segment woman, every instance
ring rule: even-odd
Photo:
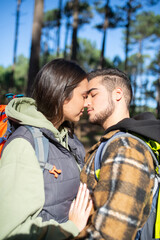
[[[73,133],[73,123],[78,121],[83,113],[85,105],[85,99],[87,95],[87,83],[86,74],[78,65],[73,62],[62,59],[55,59],[44,66],[37,75],[33,87],[33,98],[21,98],[12,100],[8,105],[6,109],[6,113],[11,120],[16,124],[22,125],[18,127],[8,140],[2,154],[1,165],[1,182],[3,182],[3,186],[0,191],[4,200],[1,199],[0,210],[3,222],[0,225],[3,230],[0,234],[0,239],[6,238],[12,236],[22,239],[22,235],[27,239],[38,239],[44,237],[43,239],[62,239],[71,235],[76,236],[84,227],[88,217],[92,204],[87,205],[89,193],[85,186],[81,186],[76,200],[69,209],[77,194],[80,182],[80,169],[83,167],[83,163],[85,151],[82,145]],[[35,152],[34,145],[30,131],[24,125],[28,125],[40,129],[42,133],[49,141],[48,164],[53,165],[56,172],[50,173],[47,169],[41,170]]]

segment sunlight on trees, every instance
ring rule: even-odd
[[[103,1],[99,0],[65,0],[67,1],[57,0],[57,8],[50,9],[44,13],[44,4],[46,0],[35,0],[35,8],[33,21],[32,40],[30,59],[27,59],[22,56],[18,56],[15,62],[14,79],[14,85],[11,90],[17,93],[26,93],[29,95],[34,78],[40,67],[52,59],[58,57],[75,60],[88,72],[96,68],[109,67],[116,67],[128,73],[132,83],[134,94],[132,105],[132,114],[149,109],[155,113],[160,118],[160,26],[160,16],[151,11],[145,11],[145,5],[151,7],[159,2],[159,0],[141,1],[125,0],[118,6],[111,1],[107,0]],[[111,60],[105,56],[106,52],[105,50],[108,45],[107,38],[111,27],[113,31],[119,28],[123,31],[123,42],[125,59],[121,59],[118,55]],[[1,65],[0,70],[1,101],[3,101],[5,95],[11,88],[12,76],[12,67],[3,68]],[[86,31],[87,39],[82,39],[80,36],[81,31],[85,31],[85,27],[95,28],[102,33],[100,41],[101,43],[101,49],[97,48],[96,43],[92,41],[92,36],[88,36]],[[151,46],[153,51],[157,52],[154,57],[150,55],[150,51]],[[63,44],[60,44],[60,39],[63,40]],[[98,22],[96,20],[99,15]],[[22,6],[23,1],[20,1]]]

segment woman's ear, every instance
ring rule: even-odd
[[[122,99],[123,93],[122,89],[119,87],[117,87],[117,88],[113,90],[113,95],[112,95],[115,101],[120,101]]]

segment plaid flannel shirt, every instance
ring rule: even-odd
[[[102,140],[108,139],[118,131],[112,131],[101,138],[101,140],[91,148],[86,156],[85,165],[81,173],[81,181],[87,184],[94,202],[94,209],[89,220],[88,224],[85,229],[78,237],[80,239],[90,239],[125,240],[130,240],[135,238],[138,229],[142,227],[149,215],[152,199],[152,193],[154,182],[154,171],[153,160],[151,155],[144,145],[131,137],[120,137],[113,140],[109,145],[105,153],[100,172],[100,177],[98,182],[96,181],[94,173],[94,160],[96,151]]]

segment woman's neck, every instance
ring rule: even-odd
[[[63,122],[61,121],[57,122],[52,122],[53,126],[58,130],[60,126],[61,126]]]

